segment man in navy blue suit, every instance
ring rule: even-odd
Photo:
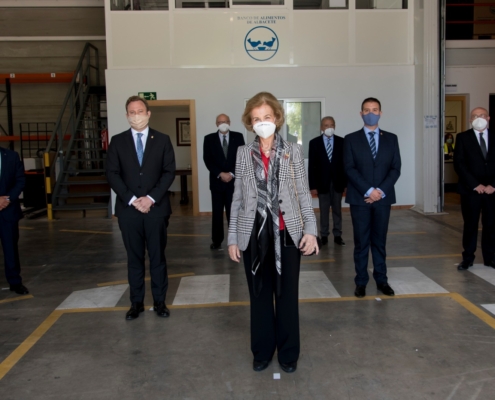
[[[400,175],[401,161],[397,135],[379,129],[378,122],[382,114],[381,105],[378,99],[369,97],[363,101],[360,114],[364,122],[364,127],[360,130],[346,136],[344,140],[344,166],[348,179],[346,201],[350,206],[351,215],[354,233],[354,258],[356,274],[355,281],[356,286],[355,295],[360,298],[366,296],[366,288],[369,278],[367,266],[370,246],[373,260],[373,276],[377,285],[377,289],[386,295],[393,296],[395,293],[388,283],[386,263],[386,241],[391,207],[396,201],[394,186]]]
[[[19,233],[18,221],[23,217],[19,201],[19,197],[25,186],[25,181],[24,166],[16,152],[2,148],[0,148],[0,240],[3,248],[6,278],[10,286],[10,290],[20,294],[29,294],[28,290],[22,283],[22,279],[20,273],[20,264],[18,247]]]
[[[237,151],[238,147],[245,144],[243,134],[230,130],[230,118],[225,114],[219,114],[216,119],[217,132],[205,136],[203,150],[203,158],[206,166],[209,171],[209,178],[212,202],[212,243],[209,247],[213,250],[221,250],[221,244],[224,239],[223,213],[225,208],[228,224],[230,219],[230,211],[234,190],[235,170]]]

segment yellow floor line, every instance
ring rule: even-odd
[[[309,264],[320,263],[335,262],[335,259],[324,259],[318,260],[320,259],[316,259],[314,260],[306,260],[308,261],[303,260],[302,259],[301,264]]]
[[[167,236],[172,237],[208,237],[211,235],[197,234],[167,234]]]
[[[82,230],[75,230],[65,229],[61,229],[60,232],[64,232],[79,233],[99,234],[113,234],[113,232],[103,231]]]
[[[98,283],[97,286],[99,287],[110,286],[114,285],[127,284],[129,280],[125,279],[127,280],[111,281],[113,282]],[[196,273],[189,272],[188,273],[174,274],[168,275],[169,278],[177,278],[181,277],[194,276],[195,274]],[[150,277],[146,277],[144,281],[150,281]]]
[[[427,234],[427,232],[423,232],[420,231],[416,232],[390,232],[386,235],[414,235],[423,234]]]
[[[24,295],[22,296],[0,300],[0,304],[6,303],[13,302],[21,300],[30,299],[34,297],[33,295]]]
[[[459,254],[443,254],[441,255],[430,255],[410,256],[387,256],[386,259],[389,260],[414,259],[419,259],[440,258],[445,258],[460,257],[463,255]]]
[[[487,324],[495,330],[495,319],[487,313],[482,310],[462,296],[457,293],[452,293],[451,298],[457,302],[470,312]]]
[[[35,228],[31,227],[19,226],[19,229],[22,230],[35,230]]]
[[[0,381],[16,364],[37,342],[55,323],[59,319],[63,312],[56,310],[49,315],[41,325],[12,352],[0,365]]]

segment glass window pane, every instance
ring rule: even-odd
[[[252,5],[256,6],[267,5],[284,5],[284,0],[233,0],[232,4],[235,5]]]
[[[229,8],[229,0],[175,0],[176,8]]]
[[[348,9],[348,0],[294,0],[294,9],[298,9],[302,10],[307,9]]]
[[[169,6],[168,4],[168,0],[111,0],[111,10],[127,10],[131,11],[148,10],[168,10]]]
[[[288,101],[286,109],[286,117],[287,141],[291,142],[295,142],[302,145],[305,157],[306,159],[308,157],[309,147],[309,141],[314,138],[320,135],[321,106],[321,102],[292,102]]]
[[[356,0],[356,9],[408,9],[408,0]]]

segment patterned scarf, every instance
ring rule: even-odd
[[[259,137],[255,137],[255,144],[252,153],[253,163],[258,193],[257,211],[261,219],[258,225],[257,237],[258,247],[257,257],[253,258],[252,267],[252,272],[254,276],[263,263],[266,253],[268,233],[273,229],[274,249],[276,269],[280,276],[282,272],[281,265],[281,245],[279,227],[279,203],[278,199],[279,183],[279,174],[280,162],[284,147],[281,137],[276,133],[270,154],[269,166],[267,172],[263,162],[260,150],[260,144]],[[267,224],[271,219],[272,227],[268,227]],[[269,213],[271,218],[267,218]],[[268,173],[268,179],[265,177]]]

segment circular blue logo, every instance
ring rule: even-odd
[[[250,30],[246,35],[244,43],[245,49],[248,55],[255,60],[260,61],[266,61],[274,57],[278,50],[279,46],[278,36],[276,34],[272,29],[264,26],[259,26]]]

